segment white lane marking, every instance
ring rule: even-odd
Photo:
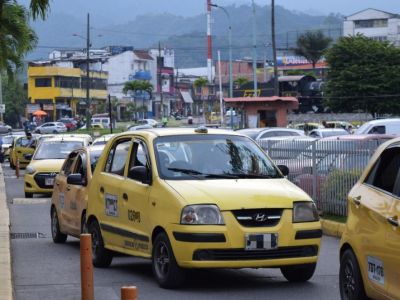
[[[51,202],[51,198],[14,198],[12,202],[12,204],[21,204],[25,205],[26,204],[46,204]]]

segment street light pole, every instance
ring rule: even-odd
[[[254,0],[252,0],[253,20],[253,74],[254,88],[254,92],[253,97],[256,97],[257,95],[258,86],[257,79],[257,61],[256,63],[257,57],[257,51],[256,32],[256,13]]]
[[[229,97],[232,98],[233,96],[233,76],[232,57],[232,25],[230,16],[227,10],[223,7],[216,4],[211,4],[212,7],[220,8],[226,15],[228,19],[229,24],[228,31],[228,37],[229,57]]]
[[[87,28],[86,49],[86,78],[86,128],[90,130],[91,124],[91,117],[90,110],[91,106],[90,95],[90,76],[89,71],[90,55],[89,50],[90,52],[90,21],[89,12],[87,15]]]

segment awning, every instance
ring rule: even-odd
[[[180,91],[182,97],[185,103],[189,103],[189,104],[193,103],[193,100],[191,96],[190,92],[186,91]]]
[[[293,97],[284,97],[272,96],[270,97],[242,97],[228,98],[224,98],[224,101],[227,102],[274,102],[280,101],[285,102],[291,102],[298,103],[298,102],[297,98]]]

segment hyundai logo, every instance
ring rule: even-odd
[[[267,214],[263,213],[258,213],[254,215],[253,216],[253,220],[257,222],[264,222],[269,219],[268,218]]]

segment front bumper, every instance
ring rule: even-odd
[[[278,267],[288,265],[304,264],[317,262],[322,232],[320,222],[298,223],[292,223],[292,211],[287,209],[283,213],[280,222],[274,226],[262,227],[245,227],[240,224],[231,212],[222,212],[226,225],[184,225],[174,224],[167,229],[175,257],[179,266],[186,268],[239,268]],[[278,247],[270,250],[245,250],[245,234],[261,234],[264,233],[278,233]]]
[[[47,173],[39,173],[37,172],[33,174],[26,174],[25,172],[24,179],[24,191],[27,193],[52,193],[53,191],[53,186],[47,186],[44,184],[44,180],[40,179],[43,177],[43,178],[48,177],[43,175],[44,174],[49,174]],[[55,176],[53,172],[53,175],[49,176],[50,177],[55,178],[56,174]]]

